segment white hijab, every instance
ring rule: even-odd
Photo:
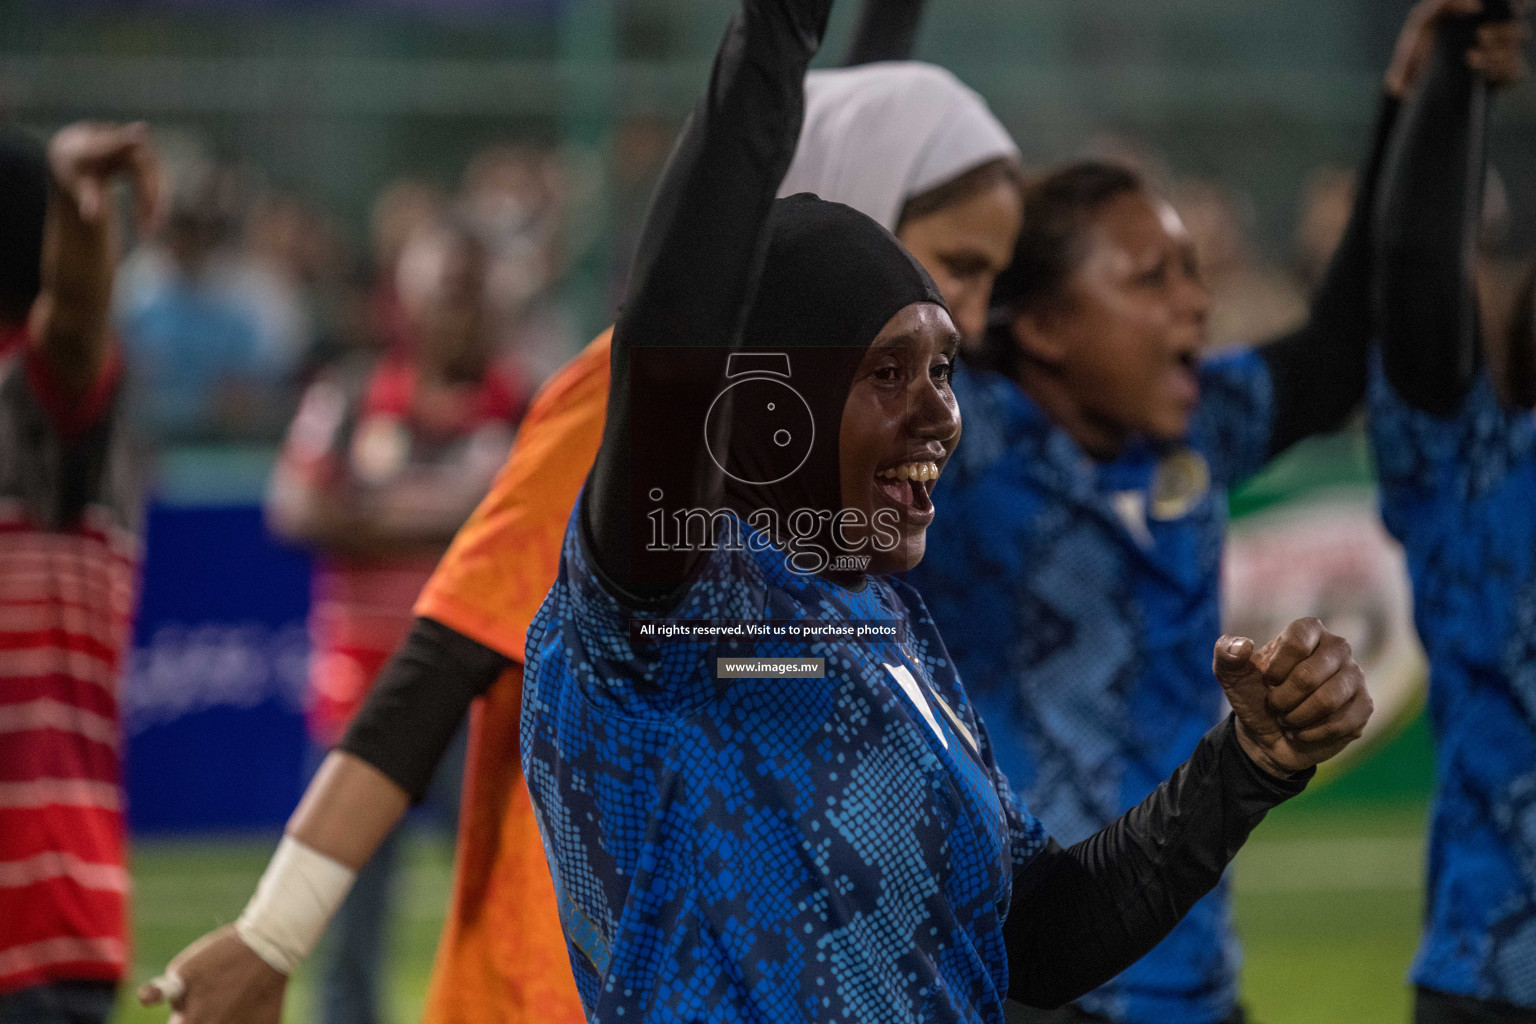
[[[981,97],[945,69],[919,62],[879,62],[851,68],[811,71],[805,81],[806,110],[803,128],[794,158],[779,191],[780,197],[808,191],[859,210],[893,231],[905,202],[997,158],[1018,158],[1018,149]]]

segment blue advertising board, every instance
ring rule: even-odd
[[[151,507],[148,517],[142,592],[133,648],[122,690],[127,757],[126,774],[130,828],[136,833],[265,829],[280,826],[294,807],[305,779],[306,745],[302,713],[308,651],[305,623],[309,605],[310,563],[306,554],[277,544],[266,533],[256,504]]]

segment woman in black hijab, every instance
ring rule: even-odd
[[[920,596],[886,575],[916,565],[935,512],[928,493],[960,437],[960,415],[948,382],[959,338],[934,284],[886,230],[848,208],[803,195],[773,202],[800,129],[803,75],[825,29],[829,0],[745,0],[719,53],[709,88],[671,161],[644,233],[633,287],[614,334],[611,394],[603,446],[567,533],[560,576],[529,632],[522,729],[522,759],[549,858],[577,985],[591,1020],[1002,1020],[1003,996],[1054,1006],[1102,982],[1152,946],[1207,889],[1268,808],[1303,788],[1313,766],[1348,744],[1363,723],[1335,715],[1312,744],[1287,734],[1278,717],[1318,695],[1356,694],[1364,685],[1344,643],[1309,620],[1256,651],[1249,640],[1219,641],[1215,665],[1236,711],[1156,794],[1098,835],[1063,851],[1014,800]]]

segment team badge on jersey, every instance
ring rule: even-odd
[[[1179,448],[1160,459],[1154,471],[1151,488],[1150,517],[1156,521],[1170,521],[1184,517],[1208,494],[1211,484],[1210,467],[1203,455],[1191,448]]]

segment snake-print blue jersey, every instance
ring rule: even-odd
[[[1267,458],[1273,405],[1269,371],[1256,352],[1242,351],[1208,360],[1200,370],[1201,397],[1186,444],[1160,450],[1137,444],[1112,463],[1096,463],[1007,377],[963,368],[953,385],[964,416],[964,438],[933,493],[938,520],[928,533],[927,555],[910,576],[931,609],[1019,798],[1062,844],[1080,841],[1141,801],[1177,768],[1223,711],[1222,696],[1211,672],[1212,645],[1219,635],[1219,574],[1228,486],[1258,470]],[[1086,1009],[1126,1024],[1213,1024],[1234,1010],[1239,958],[1223,886],[1208,896],[1146,957],[1080,1002]]]
[[[932,621],[914,590],[900,582],[872,580],[858,593],[789,570],[783,553],[744,525],[745,545],[716,547],[668,619],[758,622],[769,620],[903,620],[906,642],[632,640],[630,621],[656,619],[614,600],[593,575],[572,518],[558,580],[529,630],[522,729],[523,763],[551,865],[578,990],[594,1022],[1000,1021],[1008,971],[1002,929],[1010,901],[1012,873],[1045,847],[1045,830],[1014,802]],[[717,656],[824,657],[823,679],[716,679]]]
[[[1412,972],[1414,983],[1445,992],[1536,1009],[1536,420],[1529,411],[1502,409],[1486,376],[1479,377],[1456,415],[1441,419],[1409,407],[1388,384],[1377,364],[1370,389],[1371,434],[1380,477],[1382,516],[1387,527],[1404,545],[1413,586],[1415,621],[1430,661],[1430,708],[1437,744],[1437,779],[1431,828],[1425,930]]]

